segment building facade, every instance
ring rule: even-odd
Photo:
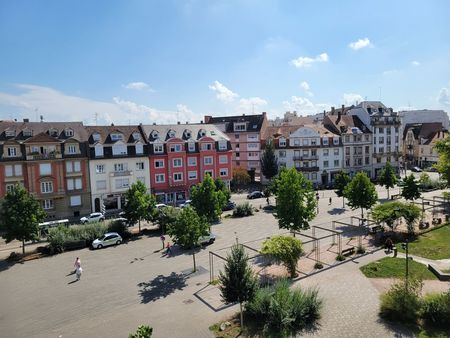
[[[2,121],[0,127],[0,199],[17,184],[22,184],[39,202],[47,214],[47,220],[62,218],[77,218],[83,214],[89,213],[91,209],[88,162],[86,145],[87,134],[81,122],[56,123],[36,122],[30,122],[24,119],[24,122]]]
[[[256,115],[247,115],[220,117],[205,116],[204,121],[207,124],[213,124],[229,138],[233,152],[233,157],[232,159],[234,168],[242,168],[248,171],[251,177],[261,178],[261,168],[260,164],[261,156],[261,139],[268,125],[266,113]]]

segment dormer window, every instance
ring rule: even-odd
[[[234,123],[234,131],[245,131],[246,129],[246,123]]]
[[[57,137],[58,135],[58,130],[56,129],[50,129],[49,131],[49,135],[53,137]]]
[[[284,138],[280,138],[279,141],[279,146],[282,147],[286,147],[286,139]]]
[[[100,137],[101,138],[99,133],[94,133],[93,135],[92,133],[92,137],[95,142],[96,142],[100,141]]]
[[[104,156],[103,147],[101,144],[97,144],[96,146],[95,144],[95,156],[98,157],[102,157]]]
[[[26,129],[24,130],[23,131],[23,136],[26,137],[31,137],[33,133],[32,134],[32,130]]]
[[[6,130],[5,132],[5,136],[8,137],[14,137],[16,135],[15,130]]]
[[[155,139],[159,138],[159,134],[155,129],[153,132],[152,130],[151,136],[154,140]]]
[[[176,134],[175,135],[175,131],[171,130],[169,130],[168,134],[169,138],[174,138]]]
[[[143,144],[141,142],[137,142],[135,146],[136,154],[143,154],[144,150],[143,149]]]
[[[68,137],[72,137],[74,134],[73,130],[71,129],[65,129],[65,136]]]
[[[112,141],[116,141],[123,140],[123,135],[120,133],[112,133],[110,136]]]
[[[112,148],[113,155],[127,155],[127,148],[126,144],[122,143],[123,142],[119,142],[115,144],[114,144]]]
[[[202,137],[206,136],[206,131],[204,129],[200,129],[199,134],[200,137]]]
[[[132,135],[134,140],[136,140],[134,141],[140,140],[141,136],[140,133],[136,132],[135,131]]]
[[[184,132],[185,138],[189,139],[189,137],[190,139],[192,134],[190,130],[185,130]]]
[[[324,137],[323,140],[323,145],[328,145],[328,140],[329,142],[328,137]]]
[[[188,151],[190,152],[194,152],[195,150],[195,142],[190,141],[189,143],[188,141]]]

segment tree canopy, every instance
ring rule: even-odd
[[[195,209],[199,216],[204,216],[209,222],[216,221],[222,213],[222,205],[224,197],[221,192],[217,191],[214,181],[210,175],[206,175],[203,181],[192,188],[191,193],[191,206]]]
[[[25,241],[34,240],[39,238],[39,225],[47,216],[37,200],[21,185],[17,185],[11,190],[13,191],[7,193],[3,201],[0,212],[0,227],[3,233],[2,236],[6,241],[7,243],[15,239],[22,241],[22,252],[25,253]]]
[[[178,215],[181,209],[170,206],[166,206],[162,208],[161,208],[156,211],[154,219],[156,222],[160,227],[164,234],[164,230],[168,228],[169,226],[175,222]]]
[[[448,185],[450,185],[450,138],[448,137],[447,137],[442,140],[436,142],[435,147],[439,155],[439,159],[437,164],[435,166],[443,179],[446,180]]]
[[[245,185],[249,183],[250,183],[251,179],[250,174],[249,176],[248,171],[243,168],[239,168],[239,167],[233,169],[233,176],[232,183],[235,185]]]
[[[265,240],[262,246],[261,253],[269,256],[273,259],[279,263],[283,263],[286,267],[292,279],[296,276],[296,269],[297,263],[301,256],[303,252],[302,243],[300,240],[290,236],[283,236],[275,236],[270,239]]]
[[[372,207],[377,201],[378,197],[374,184],[370,180],[365,172],[360,172],[355,175],[351,181],[344,190],[344,195],[348,201],[348,205],[353,209],[361,208],[361,217],[364,218],[363,209],[368,209]]]
[[[264,176],[269,180],[276,176],[278,172],[278,162],[275,153],[273,144],[272,139],[268,139],[265,145],[261,160],[261,170]]]
[[[130,224],[134,224],[139,221],[139,231],[141,231],[141,220],[151,221],[155,212],[155,208],[156,202],[154,196],[147,192],[145,184],[140,181],[136,181],[138,182],[132,184],[125,194],[125,198],[126,202],[124,206],[125,217],[126,217]]]
[[[231,193],[230,191],[223,180],[219,177],[217,177],[214,181],[215,187],[218,194],[219,204],[222,210],[225,206],[226,206],[228,201],[231,197]]]
[[[386,187],[388,194],[388,200],[389,198],[389,192],[390,188],[393,188],[397,182],[397,177],[393,168],[390,163],[391,162],[387,162],[385,166],[381,171],[379,176],[378,177],[378,183],[382,186]]]
[[[396,221],[403,217],[407,225],[408,231],[412,235],[414,232],[414,223],[418,220],[421,215],[421,209],[417,206],[411,203],[405,203],[398,201],[394,201],[376,205],[372,210],[372,216],[375,221],[379,222],[383,222],[393,230],[395,230],[395,225]]]
[[[413,174],[410,174],[410,175],[404,178],[403,177],[402,184],[402,190],[401,195],[407,200],[414,200],[420,198],[421,194],[419,189],[419,185]]]
[[[351,180],[350,176],[345,172],[341,170],[335,175],[334,179],[335,193],[336,193],[338,197],[342,197],[343,199],[343,208],[345,207],[344,196],[345,198],[344,194],[345,188]]]
[[[275,216],[278,220],[279,227],[295,231],[309,228],[309,222],[316,216],[316,211],[317,203],[311,181],[307,180],[303,175],[294,168],[283,170],[280,174],[277,180],[276,203],[276,212]]]

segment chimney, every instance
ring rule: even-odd
[[[177,121],[177,124],[180,125],[180,121]]]
[[[345,106],[344,103],[341,107],[342,110],[341,113],[343,116],[345,113]]]
[[[190,123],[188,122],[187,120],[185,123],[186,125]]]
[[[23,121],[23,122],[28,123],[29,121],[29,119],[28,118],[24,118]]]
[[[153,125],[156,125],[156,122],[153,122]]]
[[[242,114],[242,116],[247,116],[244,114]]]
[[[331,115],[334,115],[335,113],[335,107],[331,107]]]
[[[207,116],[205,115],[204,117],[204,121],[205,123],[209,123],[212,118],[212,116]]]
[[[201,119],[200,124],[203,124],[203,121]]]
[[[341,118],[341,112],[339,109],[337,113],[338,116],[336,120],[336,124],[338,124],[340,122]]]

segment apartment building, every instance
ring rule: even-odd
[[[327,186],[334,180],[334,176],[342,167],[342,161],[343,157],[341,137],[338,134],[324,127],[320,124],[311,124],[309,125],[289,125],[268,127],[264,134],[264,141],[272,139],[274,144],[275,152],[280,167],[294,167],[299,171],[316,186],[321,185]]]
[[[210,175],[214,179],[220,177],[228,186],[232,178],[232,154],[231,145],[228,137],[212,124],[160,125],[141,125],[140,127],[148,144],[151,190],[156,196],[158,202],[176,205],[189,198],[190,188],[203,180],[206,175]]]
[[[343,161],[342,166],[344,171],[348,172],[352,176],[358,172],[363,171],[370,177],[372,177],[372,133],[368,127],[355,115],[346,115],[346,109],[344,106],[340,109],[336,110],[333,107],[329,114],[324,116],[323,123],[326,128],[341,136],[343,148]]]
[[[378,101],[364,101],[347,111],[347,115],[353,115],[358,116],[361,121],[368,127],[372,133],[373,148],[372,155],[372,173],[371,177],[376,178],[388,161],[398,172],[401,164],[401,151],[402,141],[400,131],[401,121],[398,113],[393,111],[392,108],[388,108],[382,103]]]
[[[23,122],[9,121],[0,121],[0,199],[17,184],[22,184],[41,204],[47,215],[47,220],[59,218],[76,218],[83,214],[89,213],[91,209],[88,162],[86,146],[87,134],[81,122],[58,122],[54,123],[40,122],[29,122],[26,118]]]
[[[268,125],[267,117],[265,111],[261,114],[257,115],[247,115],[220,117],[205,116],[204,121],[207,124],[213,124],[230,139],[233,155],[232,161],[235,168],[242,168],[248,171],[251,176],[255,177],[259,180],[261,177],[261,169],[260,165],[261,153],[261,137],[264,133]]]
[[[399,111],[399,115],[401,120],[401,131],[403,134],[406,124],[438,123],[441,124],[444,130],[449,130],[450,126],[449,117],[445,111],[441,110],[433,110],[424,109],[420,110]]]
[[[88,135],[89,165],[91,192],[92,211],[97,212],[114,212],[121,209],[125,202],[125,193],[133,183],[140,181],[144,183],[150,192],[150,176],[148,156],[145,150],[145,138],[138,126],[113,126],[91,126],[85,127]]]
[[[408,168],[415,166],[423,168],[429,167],[437,162],[439,157],[437,151],[434,147],[437,141],[441,140],[448,137],[448,133],[441,123],[416,123],[412,124],[406,124],[403,135],[403,151],[405,162]]]

